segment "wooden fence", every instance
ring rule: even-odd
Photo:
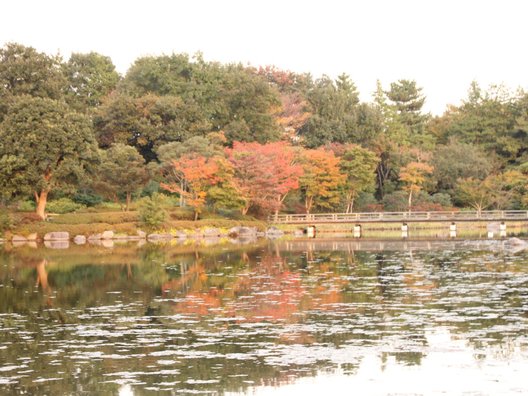
[[[269,216],[268,221],[275,224],[293,224],[316,223],[355,223],[378,222],[407,222],[472,221],[499,221],[528,220],[528,211],[514,210],[507,210],[505,211],[447,211],[425,212],[374,212],[352,213],[326,213],[304,214],[282,214]]]

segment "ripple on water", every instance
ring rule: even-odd
[[[526,257],[521,255],[479,254],[468,246],[467,251],[450,250],[441,252],[356,252],[351,256],[344,252],[312,252],[303,256],[292,253],[279,265],[271,264],[262,253],[261,262],[244,262],[244,272],[237,273],[234,265],[229,269],[212,267],[204,257],[202,273],[211,276],[185,279],[192,296],[168,286],[174,279],[161,272],[149,278],[149,282],[158,276],[166,280],[149,290],[141,275],[126,282],[134,283],[120,289],[114,285],[102,293],[100,305],[84,307],[67,307],[63,290],[54,283],[56,297],[51,308],[40,302],[21,313],[0,313],[0,360],[0,388],[33,393],[53,387],[54,382],[77,383],[85,389],[96,390],[92,382],[112,384],[111,393],[120,388],[179,393],[218,393],[222,391],[244,392],[250,384],[269,383],[279,385],[324,371],[335,372],[340,368],[351,376],[369,368],[367,356],[377,356],[387,373],[396,372],[399,366],[412,366],[419,376],[436,357],[436,367],[447,372],[454,367],[463,375],[477,367],[482,371],[514,365],[520,367],[528,361],[528,321]],[[444,363],[444,357],[463,356],[459,363]],[[371,381],[378,383],[385,374],[379,369]],[[42,290],[36,290],[29,298],[42,298]],[[65,324],[55,320],[58,314],[66,316]],[[57,282],[59,276],[50,272],[50,281]],[[472,393],[486,393],[483,385]],[[200,315],[194,307],[208,308]],[[126,279],[119,272],[113,279]],[[170,263],[170,259],[157,259],[161,263]]]

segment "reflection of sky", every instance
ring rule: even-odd
[[[525,377],[528,372],[528,349],[515,344],[505,357],[501,358],[501,346],[496,346],[480,351],[471,348],[466,340],[454,337],[445,328],[426,332],[427,346],[423,352],[427,355],[422,358],[420,365],[409,366],[398,363],[393,355],[383,362],[379,350],[364,348],[364,354],[356,372],[350,375],[341,370],[331,373],[321,373],[315,377],[306,377],[299,379],[292,384],[279,387],[264,386],[251,389],[246,393],[253,395],[337,395],[342,394],[375,395],[422,394],[426,395],[445,394],[487,394],[491,395],[524,394],[528,393],[528,382]],[[485,354],[484,358],[475,357],[475,354]]]

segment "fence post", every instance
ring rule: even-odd
[[[407,223],[403,223],[401,227],[402,234],[402,238],[406,239],[407,237],[408,239],[408,227]]]
[[[457,227],[455,222],[452,222],[450,226],[450,230],[449,234],[450,238],[456,238],[457,231]]]
[[[506,231],[507,227],[505,223],[506,222],[501,222],[500,226],[499,227],[500,234],[499,234],[501,238],[507,237],[506,236]]]

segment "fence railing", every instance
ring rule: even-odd
[[[267,219],[271,223],[278,223],[282,224],[293,223],[311,223],[342,222],[380,222],[415,221],[462,221],[505,220],[519,220],[528,219],[528,211],[514,210],[507,210],[503,211],[448,211],[426,212],[379,212],[345,213],[326,213],[304,214],[288,214],[272,215]]]

